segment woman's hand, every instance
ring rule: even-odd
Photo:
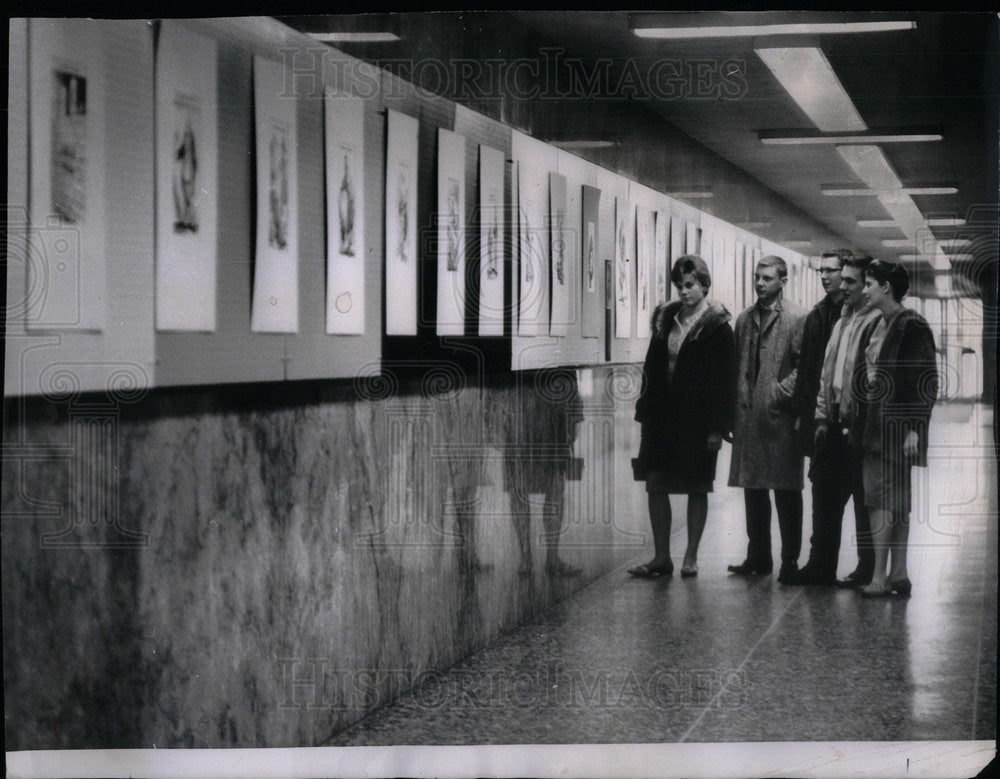
[[[919,437],[917,432],[911,429],[907,434],[903,444],[903,454],[909,457],[917,457],[919,450]]]
[[[720,434],[714,433],[710,433],[708,437],[707,445],[708,451],[718,451],[721,449],[722,437]]]

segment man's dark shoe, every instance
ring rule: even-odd
[[[773,569],[771,564],[760,566],[753,565],[749,561],[745,561],[738,565],[728,565],[728,571],[741,576],[764,575],[771,574]]]
[[[794,585],[815,586],[828,586],[833,587],[836,583],[836,577],[832,574],[825,574],[815,568],[808,565],[797,571],[797,572],[789,583]]]
[[[837,581],[835,586],[848,589],[854,589],[866,586],[871,582],[872,574],[859,569],[855,569],[843,579]]]
[[[778,582],[786,585],[795,584],[799,573],[798,567],[796,563],[787,563],[781,565],[778,578]]]

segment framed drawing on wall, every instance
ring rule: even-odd
[[[505,163],[504,155],[500,150],[480,144],[479,154],[479,336],[503,336],[504,278],[503,262],[505,239],[504,167]]]
[[[253,68],[257,206],[256,243],[251,316],[251,331],[293,333],[298,331],[298,237],[296,97],[285,92],[285,76],[283,64],[255,54]]]
[[[518,166],[519,263],[518,314],[518,336],[533,336],[546,334],[548,330],[549,247],[548,230],[545,224],[548,210],[548,178],[546,173],[527,161],[522,161]]]
[[[216,327],[216,264],[218,193],[217,47],[214,39],[189,31],[172,20],[162,22],[158,43],[156,79],[157,113],[157,183],[156,326],[158,330],[214,331]]]
[[[439,127],[438,131],[437,224],[437,335],[464,335],[466,283],[465,276],[465,137]]]
[[[581,263],[581,289],[582,335],[586,338],[599,338],[603,328],[603,302],[601,293],[603,289],[603,262],[600,255],[600,206],[601,190],[585,184],[582,188]]]
[[[631,337],[633,286],[633,264],[631,256],[634,246],[633,208],[626,198],[617,197],[615,212],[615,259],[614,266],[615,288],[615,338],[627,339]]]
[[[106,201],[105,104],[107,76],[102,58],[103,34],[98,23],[81,19],[33,19],[29,21],[30,159],[30,215],[29,290],[39,290],[24,302],[25,326],[30,329],[84,330],[101,331],[107,324],[106,235]]]
[[[387,110],[387,144],[385,177],[385,241],[386,251],[385,292],[386,335],[417,335],[417,285],[416,188],[419,120],[393,110]]]
[[[324,95],[324,118],[326,209],[326,334],[365,334],[365,262],[366,258],[364,184],[365,180],[364,157],[364,100],[353,96],[338,94],[328,85]]]
[[[668,278],[668,263],[671,231],[671,219],[669,213],[663,210],[657,210],[655,214],[655,246],[654,250],[655,290],[654,306],[669,299],[670,284]]]
[[[651,299],[652,295],[651,285],[653,278],[651,271],[652,261],[652,256],[655,246],[655,240],[653,214],[647,207],[636,205],[636,265],[637,281],[636,294],[637,316],[637,338],[648,338],[650,334]]]
[[[551,263],[549,271],[551,282],[551,314],[549,334],[553,336],[565,336],[568,332],[570,316],[570,305],[572,290],[577,273],[567,228],[567,187],[566,176],[550,171],[549,178],[549,250]]]

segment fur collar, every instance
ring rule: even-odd
[[[717,327],[731,320],[731,313],[721,304],[714,301],[709,301],[706,309],[687,336],[687,340],[692,341],[704,334],[712,331]],[[682,306],[679,300],[666,303],[662,303],[657,306],[652,315],[652,330],[655,338],[664,339],[675,316]]]

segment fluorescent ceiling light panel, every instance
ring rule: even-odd
[[[565,140],[563,141],[550,141],[551,145],[564,149],[596,149],[612,147],[617,145],[616,142],[608,140]]]
[[[738,227],[749,230],[754,229],[766,229],[771,227],[771,222],[746,222],[738,223]]]
[[[668,39],[689,39],[735,37],[752,37],[782,35],[806,35],[862,33],[898,31],[913,29],[917,26],[914,21],[885,21],[878,22],[782,24],[760,25],[693,27],[637,27],[633,31],[636,36],[643,38]]]
[[[353,32],[342,32],[310,33],[311,36],[320,41],[330,43],[378,43],[391,42],[400,40],[399,36],[390,32],[362,32],[357,31]]]
[[[900,194],[908,196],[913,195],[949,195],[958,193],[957,187],[912,187],[897,189],[882,189],[856,188],[834,188],[821,190],[823,195],[832,196],[878,196]]]
[[[666,194],[672,197],[680,199],[706,199],[711,198],[715,195],[711,192],[704,191],[700,192],[694,191],[692,192],[668,192]]]
[[[860,219],[856,221],[858,227],[867,228],[893,228],[898,227],[897,223],[893,219],[885,220],[876,220]]]
[[[967,223],[965,219],[957,218],[930,218],[926,220],[926,224],[930,227],[956,227],[963,226]]]
[[[757,48],[756,52],[793,99],[819,129],[825,132],[860,132],[868,129],[836,75],[821,49],[813,47],[782,47],[778,48]]]
[[[883,239],[881,242],[883,246],[893,248],[906,248],[914,245],[914,242],[908,238],[903,239]]]
[[[902,189],[902,183],[893,170],[881,149],[874,145],[861,145],[857,146],[838,146],[837,151],[854,173],[870,190],[885,190]]]
[[[946,251],[954,251],[955,249],[966,248],[972,245],[972,239],[961,238],[959,239],[949,239],[940,242],[940,247]]]
[[[784,241],[779,241],[777,242],[789,248],[800,248],[812,246],[812,242],[807,240],[788,240]]]
[[[760,142],[766,145],[808,145],[892,143],[913,142],[933,142],[943,140],[943,135],[934,133],[847,135],[843,134],[807,136],[776,136],[760,133]]]

